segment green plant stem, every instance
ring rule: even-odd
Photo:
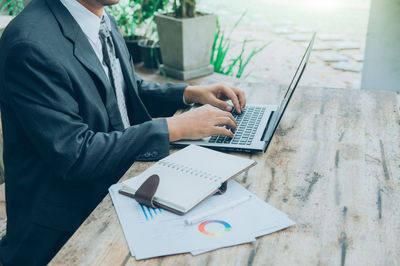
[[[224,63],[227,59],[227,54],[231,46],[231,35],[234,30],[239,25],[243,18],[246,14],[246,12],[243,12],[230,31],[227,38],[225,35],[225,31],[221,29],[218,22],[217,25],[213,43],[212,54],[210,61],[213,66],[215,72],[236,77],[241,78],[246,68],[250,62],[255,56],[266,48],[270,43],[265,44],[259,48],[256,48],[252,50],[247,58],[245,58],[245,53],[247,45],[252,40],[244,40],[242,44],[241,51],[237,57],[229,60],[229,63]]]
[[[245,63],[240,65],[239,68],[237,76],[239,79],[242,76],[244,71],[248,64],[252,59],[253,57],[265,49],[270,43],[266,43],[268,44],[265,44],[261,47],[258,49],[254,49],[249,56],[245,62]]]

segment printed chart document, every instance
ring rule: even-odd
[[[204,199],[217,192],[219,188],[226,181],[237,176],[256,164],[256,161],[231,155],[198,146],[191,145],[161,160],[149,168],[139,175],[123,182],[122,190],[126,193],[135,194],[139,188],[150,176],[159,175],[160,182],[154,197],[154,202],[165,208],[180,214],[185,214]]]
[[[109,190],[128,245],[131,253],[137,260],[174,254],[190,252],[194,255],[220,248],[255,241],[255,238],[267,234],[286,228],[295,224],[284,213],[274,208],[258,198],[235,181],[229,181],[226,194],[220,195],[215,195],[205,200],[184,217],[162,209],[154,209],[143,206],[132,199],[117,193],[122,185],[118,184],[111,186]],[[238,202],[232,206],[232,201]],[[222,210],[224,205],[229,207]]]

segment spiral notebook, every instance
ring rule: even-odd
[[[157,175],[159,178],[159,184],[152,199],[155,206],[161,207],[182,215],[189,211],[203,200],[216,193],[227,180],[234,178],[256,164],[254,160],[231,155],[194,145],[191,145],[161,160],[137,176],[124,181],[121,193],[135,198],[135,194],[146,181],[150,177]]]

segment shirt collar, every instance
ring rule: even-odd
[[[79,25],[82,30],[85,34],[91,41],[95,43],[99,41],[99,34],[101,19],[82,5],[76,0],[60,0],[64,6],[65,6],[76,21]],[[111,27],[110,20],[106,12],[103,10],[103,16],[105,20],[107,28],[111,31]]]

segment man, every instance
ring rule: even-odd
[[[169,142],[181,139],[195,139],[217,134],[232,136],[232,131],[219,126],[226,126],[234,131],[236,127],[235,120],[229,112],[230,106],[222,100],[230,99],[240,113],[245,104],[244,92],[225,84],[209,86],[188,86],[184,84],[170,84],[162,85],[146,82],[136,75],[126,47],[114,20],[104,12],[104,6],[114,4],[119,0],[34,0],[6,29],[0,42],[0,99],[4,138],[4,153],[7,213],[7,234],[0,243],[0,261],[5,265],[44,265],[51,259],[107,193],[108,187],[119,180],[135,160],[157,160],[169,154]],[[154,120],[150,117],[170,116],[179,108],[195,102],[205,104],[210,104],[178,116]]]

